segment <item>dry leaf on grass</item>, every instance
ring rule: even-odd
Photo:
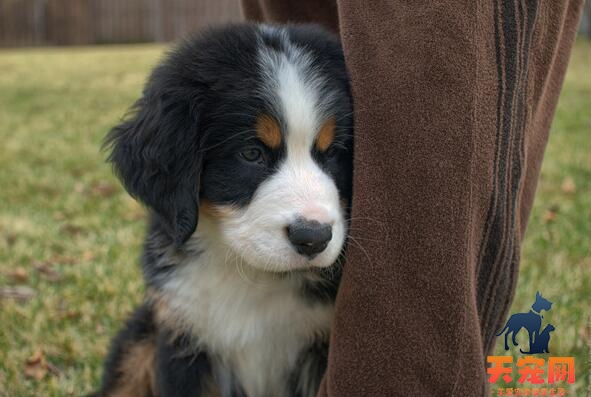
[[[49,281],[54,282],[59,281],[62,277],[60,273],[56,270],[51,262],[37,262],[34,266],[35,270],[42,276]]]
[[[92,196],[106,198],[111,196],[118,192],[119,188],[115,185],[105,181],[99,181],[92,184],[90,192]]]
[[[84,193],[86,190],[86,186],[81,182],[76,182],[74,186],[74,191],[79,194]]]
[[[77,310],[70,309],[66,300],[60,300],[57,309],[57,315],[60,320],[69,319],[76,319],[80,317],[81,316],[81,312]]]
[[[47,369],[45,365],[45,360],[43,352],[41,350],[37,350],[33,355],[26,359],[24,371],[23,372],[26,377],[38,380],[42,380],[47,373]]]
[[[583,343],[587,343],[591,341],[590,336],[591,325],[591,321],[590,319],[587,323],[589,324],[583,324],[583,325],[579,331],[579,336],[580,336]]]
[[[562,192],[569,195],[572,194],[576,193],[576,186],[574,181],[572,177],[566,177],[563,181],[561,187]]]
[[[90,262],[94,260],[96,256],[95,253],[89,250],[87,250],[82,253],[82,261],[86,262]]]
[[[135,222],[136,221],[140,221],[144,219],[145,218],[145,214],[142,212],[129,212],[123,216],[123,219],[127,221],[131,221]]]
[[[61,312],[60,311],[59,318],[62,320],[66,319],[71,320],[77,319],[81,317],[81,312],[76,310],[69,310]]]
[[[0,288],[0,299],[13,299],[19,302],[23,303],[28,301],[36,295],[36,291],[29,287],[25,286],[4,286]]]
[[[87,231],[82,227],[81,226],[70,223],[65,223],[60,227],[60,231],[71,236],[79,235]]]
[[[6,232],[2,234],[8,246],[13,246],[17,239],[17,235],[16,233]]]
[[[64,212],[59,211],[55,211],[52,216],[54,220],[58,221],[65,220],[66,218],[66,214],[65,216]]]
[[[72,257],[59,255],[57,255],[50,257],[47,261],[54,264],[65,265],[73,265],[79,262],[76,258]]]
[[[49,362],[46,358],[42,350],[37,350],[33,355],[26,359],[25,363],[25,367],[23,372],[26,377],[38,380],[42,380],[48,373],[50,373],[56,376],[60,374],[61,371],[54,365]]]
[[[8,273],[8,276],[14,281],[18,283],[23,283],[27,281],[28,279],[28,274],[25,268],[19,266],[15,268],[15,269]]]
[[[548,210],[544,213],[543,220],[547,223],[552,222],[556,220],[556,212],[554,211]]]
[[[557,217],[557,213],[559,212],[560,206],[557,204],[553,204],[548,207],[544,213],[543,218],[544,223],[548,223],[553,222],[555,221]]]

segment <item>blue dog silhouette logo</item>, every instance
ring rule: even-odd
[[[553,325],[549,324],[540,332],[543,317],[541,313],[542,309],[547,311],[551,309],[552,303],[544,298],[538,291],[536,294],[536,299],[529,312],[525,313],[517,313],[512,315],[507,322],[504,328],[495,336],[501,336],[506,330],[505,337],[505,350],[509,350],[508,341],[509,334],[512,333],[512,341],[514,346],[518,346],[516,339],[516,335],[524,328],[529,332],[529,351],[525,352],[520,349],[523,354],[535,354],[550,353],[548,345],[550,338],[550,332],[555,330]]]

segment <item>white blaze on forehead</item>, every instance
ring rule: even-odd
[[[282,42],[281,50],[270,48],[261,43],[260,60],[267,91],[263,94],[279,114],[283,124],[283,133],[286,144],[286,158],[276,174],[265,186],[261,186],[259,194],[280,198],[283,205],[289,204],[298,216],[303,216],[320,221],[335,219],[340,211],[338,192],[333,181],[317,164],[312,157],[312,149],[321,126],[328,118],[328,110],[334,95],[326,87],[326,82],[314,65],[312,55],[303,48],[292,43],[285,32],[271,27],[262,27],[261,32],[273,35]]]
[[[284,32],[277,31],[276,33],[283,43],[284,51],[278,51],[264,46],[260,52],[261,63],[266,82],[274,97],[269,99],[280,113],[286,128],[283,132],[287,139],[288,145],[288,154],[292,148],[299,152],[304,150],[309,151],[313,144],[319,128],[323,120],[323,105],[319,93],[323,80],[316,72],[312,64],[311,55],[292,43]],[[273,29],[267,27],[262,30]]]
[[[315,88],[305,81],[300,70],[298,70],[298,65],[285,60],[277,72],[279,85],[277,93],[282,105],[283,115],[287,129],[286,133],[288,142],[290,146],[297,145],[302,147],[295,147],[292,149],[307,150],[312,147],[315,134],[319,124],[316,108],[317,104],[317,97]]]

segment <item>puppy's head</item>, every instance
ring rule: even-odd
[[[352,162],[352,111],[347,76],[340,45],[333,36],[314,26],[275,27],[264,25],[239,25],[208,31],[181,44],[152,72],[132,117],[113,129],[106,140],[113,150],[109,158],[128,191],[152,209],[163,227],[177,245],[182,245],[194,234],[200,217],[207,217],[207,228],[201,234],[215,234],[215,240],[241,257],[249,265],[267,270],[285,271],[307,266],[327,267],[336,260],[344,244],[346,232],[345,209],[350,201]]]

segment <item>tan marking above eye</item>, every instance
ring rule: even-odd
[[[267,146],[272,149],[277,149],[281,144],[282,138],[281,134],[281,130],[276,120],[272,117],[266,114],[263,114],[257,118],[256,129],[257,133],[257,137]]]
[[[317,150],[321,152],[325,152],[330,146],[333,142],[335,137],[335,126],[336,122],[334,118],[330,118],[324,123],[319,132],[317,136],[315,145]]]

